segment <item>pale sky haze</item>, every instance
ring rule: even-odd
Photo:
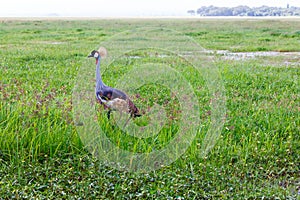
[[[188,15],[186,10],[195,10],[203,6],[208,6],[210,5],[231,7],[241,5],[246,5],[252,7],[257,7],[263,5],[281,7],[286,7],[288,2],[291,6],[295,6],[300,7],[300,0],[71,0],[73,1],[67,0],[2,0],[0,8],[0,17],[15,17],[20,16],[22,17],[26,16],[30,17],[37,16],[47,16],[51,15],[66,16],[77,16],[96,17],[94,16],[103,17],[136,16],[183,16]]]

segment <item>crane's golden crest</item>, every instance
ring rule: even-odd
[[[107,52],[106,48],[102,47],[101,46],[98,50],[99,54],[100,54],[101,58],[103,58],[107,57]]]

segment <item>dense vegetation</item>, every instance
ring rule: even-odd
[[[300,52],[300,20],[162,20],[154,19],[134,20],[42,20],[5,20],[0,23],[0,147],[0,198],[7,199],[38,198],[57,199],[91,199],[96,198],[109,199],[113,198],[120,199],[142,198],[159,199],[212,199],[216,198],[251,199],[263,198],[272,199],[299,199],[300,157],[300,119],[299,56],[258,57],[248,60],[226,60],[216,54],[215,63],[223,80],[226,96],[226,119],[221,135],[214,147],[205,157],[201,156],[200,147],[211,117],[210,97],[203,81],[189,64],[167,57],[154,56],[154,61],[167,63],[188,79],[198,97],[202,122],[201,127],[194,141],[185,154],[170,165],[145,173],[137,173],[117,170],[107,165],[84,148],[73,120],[72,109],[72,93],[78,72],[86,62],[86,57],[91,50],[96,48],[111,37],[124,31],[142,27],[167,27],[191,38],[205,48],[212,50],[227,50],[236,52],[259,51]],[[137,151],[147,151],[153,147],[157,147],[176,133],[176,129],[167,129],[149,140],[140,141],[114,129],[115,123],[107,121],[103,111],[98,106],[100,126],[106,127],[107,135],[121,148]],[[148,63],[151,56],[160,54],[159,50],[143,48],[121,58],[112,64],[109,69],[104,69],[103,79],[108,85],[115,86],[119,77],[141,62]],[[156,103],[164,106],[166,101],[176,104],[176,100],[172,102],[167,88],[150,85],[139,90],[142,98],[134,100],[142,107]],[[178,108],[170,106],[169,113]],[[94,74],[89,79],[93,83]]]

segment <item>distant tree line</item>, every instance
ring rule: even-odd
[[[291,8],[288,3],[286,8],[278,7],[271,7],[267,6],[255,7],[251,8],[247,6],[227,7],[206,6],[203,6],[196,10],[189,10],[188,13],[192,15],[196,15],[197,14],[201,16],[300,16],[300,7],[295,7],[291,6]]]

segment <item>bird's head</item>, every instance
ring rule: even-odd
[[[88,58],[93,57],[97,59],[99,58],[100,54],[98,51],[94,50],[89,54],[91,55],[88,55]]]
[[[100,58],[105,58],[107,55],[107,51],[104,47],[101,47],[97,50],[93,50],[88,57],[91,58],[89,57],[93,57],[97,59]]]

